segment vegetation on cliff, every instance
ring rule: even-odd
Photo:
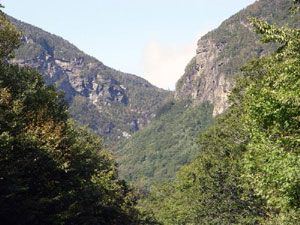
[[[252,27],[247,18],[249,16],[266,20],[271,23],[275,23],[279,26],[300,27],[296,17],[291,17],[288,9],[292,3],[292,0],[261,0],[255,2],[239,12],[224,21],[218,28],[213,30],[202,36],[198,42],[197,49],[195,57],[187,68],[191,68],[181,78],[176,84],[175,99],[183,99],[190,98],[199,103],[207,101],[214,105],[214,115],[218,115],[224,112],[228,107],[227,98],[234,84],[234,78],[241,76],[240,67],[253,58],[257,58],[270,55],[275,51],[278,45],[273,43],[262,43],[257,40],[259,36],[252,31]]]
[[[80,125],[87,125],[110,144],[120,139],[124,138],[124,134],[131,134],[148,124],[153,118],[156,110],[170,92],[156,87],[152,85],[144,79],[131,74],[124,73],[108,67],[98,60],[86,54],[70,43],[62,38],[10,17],[7,18],[15,25],[17,29],[22,31],[22,40],[23,44],[17,49],[15,58],[11,61],[17,63],[21,66],[27,66],[37,69],[44,77],[46,84],[55,85],[57,89],[65,91],[65,98],[70,106],[71,117]]]
[[[217,123],[212,115],[213,106],[207,102],[196,104],[189,98],[185,98],[180,101],[169,98],[159,107],[151,124],[119,145],[115,145],[115,149],[118,154],[123,177],[149,189],[142,196],[137,196],[132,187],[119,178],[115,163],[111,155],[102,149],[102,140],[84,129],[75,127],[69,119],[69,114],[63,93],[57,93],[53,86],[46,86],[40,74],[27,67],[21,67],[7,63],[13,54],[13,49],[19,45],[20,35],[10,23],[0,13],[0,35],[4,37],[0,44],[0,221],[6,224],[163,224],[169,225],[224,224],[276,224],[280,225],[299,224],[300,218],[300,62],[300,31],[294,19],[283,18],[292,23],[282,27],[271,25],[267,22],[251,17],[250,22],[260,36],[263,43],[273,43],[272,48],[279,46],[274,53],[248,62],[241,70],[242,76],[237,79],[230,95],[231,105],[225,113],[217,118]],[[78,113],[85,111],[95,122],[102,112],[95,106],[90,110],[90,101],[83,96],[75,96],[76,104],[71,107]],[[197,69],[197,60],[193,59],[186,70],[187,77]],[[290,9],[295,13],[300,12],[300,0],[294,0],[295,5]],[[253,5],[250,9],[261,11],[255,7],[274,2],[265,0]],[[155,187],[151,186],[154,180],[158,182],[169,181]],[[114,115],[117,121],[121,112],[117,110]],[[177,170],[176,180],[170,181]],[[274,17],[282,18],[284,14],[280,13]],[[282,0],[276,0],[276,4],[282,3]],[[138,197],[142,198],[137,206]],[[122,99],[122,90],[118,96]],[[139,92],[132,92],[133,97]],[[285,1],[283,5],[287,9]]]
[[[300,168],[300,122],[299,118],[300,106],[300,29],[284,27],[280,28],[263,21],[251,18],[251,23],[260,35],[263,42],[275,42],[280,46],[276,53],[270,56],[252,60],[242,68],[243,77],[238,80],[230,96],[232,104],[228,111],[219,119],[217,124],[209,130],[201,135],[198,141],[199,147],[199,156],[189,165],[182,167],[177,174],[177,179],[174,183],[165,185],[154,191],[142,204],[147,211],[164,224],[299,224],[300,200],[299,174]],[[293,11],[300,12],[300,1],[296,0]]]
[[[296,17],[291,15],[289,8],[293,1],[279,0],[264,0],[258,1],[237,13],[222,23],[221,26],[205,35],[199,41],[198,51],[203,51],[204,56],[200,58],[200,53],[195,56],[186,67],[184,75],[177,83],[174,98],[165,99],[165,104],[158,109],[156,118],[144,129],[116,145],[121,174],[128,180],[149,186],[152,181],[161,182],[174,179],[176,171],[183,165],[190,163],[198,154],[196,140],[200,134],[213,124],[215,119],[210,116],[217,104],[230,106],[224,97],[228,95],[234,85],[234,78],[241,77],[242,73],[239,68],[252,58],[257,58],[270,55],[276,51],[277,43],[263,43],[258,41],[259,35],[253,32],[253,28],[246,17],[250,15],[265,19],[280,26],[300,27]],[[203,42],[209,44],[202,50]],[[227,107],[219,107],[225,111]]]

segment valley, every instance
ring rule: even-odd
[[[2,149],[0,156],[0,202],[5,205],[0,214],[8,224],[137,224],[177,225],[216,224],[300,224],[299,136],[300,94],[299,72],[300,26],[297,14],[300,10],[300,0],[259,0],[226,19],[220,26],[199,38],[194,56],[187,65],[173,92],[158,88],[139,76],[122,72],[107,66],[96,58],[88,55],[66,40],[32,25],[1,13],[0,42],[0,57],[0,145]],[[11,219],[14,211],[10,205],[14,205],[19,216],[27,218],[22,222],[17,218]],[[59,206],[55,211],[52,206]]]

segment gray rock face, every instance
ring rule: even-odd
[[[252,27],[246,17],[250,16],[266,20],[271,23],[276,23],[280,26],[286,24],[288,8],[292,5],[292,0],[259,0],[223,22],[221,26],[202,37],[198,42],[196,54],[187,67],[185,73],[176,85],[176,90],[174,94],[175,99],[192,99],[196,104],[207,101],[214,105],[213,116],[220,114],[228,108],[229,104],[227,100],[234,83],[234,78],[241,75],[240,68],[251,59],[271,54],[276,49],[276,45],[264,45],[258,41],[260,37],[252,31]],[[288,21],[291,26],[299,26],[295,19]]]
[[[201,82],[199,82],[198,87],[192,94],[192,98],[200,102],[208,101],[214,104],[213,117],[223,112],[228,106],[227,101],[227,97],[231,87],[233,83],[226,79],[226,74],[220,70],[220,67],[228,62],[224,58],[218,61],[220,54],[223,50],[226,43],[221,43],[217,44],[212,40],[199,40],[198,45],[196,60],[197,66],[199,68],[197,76],[201,77]]]
[[[108,139],[115,140],[119,138],[129,137],[132,133],[143,127],[151,121],[155,116],[155,112],[157,108],[163,101],[170,92],[155,87],[145,80],[136,76],[130,74],[126,74],[108,67],[94,58],[87,55],[65,40],[42,30],[9,17],[16,27],[23,31],[23,45],[16,53],[16,58],[12,60],[12,63],[16,63],[22,66],[28,66],[37,70],[44,75],[46,85],[55,84],[58,90],[64,90],[66,99],[70,104],[70,108],[73,118],[77,120],[82,124],[88,123],[91,128]]]
[[[86,62],[84,57],[73,58],[69,60],[61,58],[55,58],[52,53],[47,51],[47,53],[31,59],[27,60],[18,57],[12,60],[13,63],[16,63],[22,66],[28,66],[36,69],[45,76],[46,84],[56,84],[58,89],[63,90],[66,95],[66,99],[70,101],[74,96],[79,95],[89,98],[94,105],[98,106],[105,105],[109,102],[118,102],[127,105],[129,101],[123,89],[117,81],[111,76],[101,76],[105,72],[102,64],[98,63],[90,63]],[[25,44],[34,44],[34,40],[24,36]]]
[[[198,43],[197,54],[195,58],[192,61],[190,65],[192,68],[189,72],[185,74],[183,78],[182,85],[177,88],[175,94],[176,99],[186,98],[190,97],[197,103],[201,103],[207,101],[214,104],[213,117],[223,112],[228,106],[227,102],[228,94],[232,86],[232,82],[226,78],[226,74],[219,69],[229,60],[223,59],[219,60],[220,53],[223,51],[225,43],[216,44],[212,39],[205,40],[200,39]]]

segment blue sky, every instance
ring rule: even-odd
[[[197,40],[207,32],[219,26],[221,22],[256,0],[129,0],[53,0],[49,1],[35,0],[0,0],[5,7],[4,12],[18,19],[60,36],[69,41],[88,54],[94,56],[105,64],[116,69],[141,76],[157,86],[167,89],[173,89],[176,82],[183,73],[185,66],[195,53]]]

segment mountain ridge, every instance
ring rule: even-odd
[[[37,69],[45,78],[46,84],[55,84],[58,90],[64,90],[66,99],[70,104],[70,109],[72,117],[80,124],[89,124],[89,127],[109,141],[117,140],[128,137],[134,132],[148,124],[155,116],[155,110],[160,105],[170,92],[156,87],[144,79],[134,75],[118,71],[106,66],[100,61],[86,54],[71,43],[56,35],[51,34],[36,27],[22,22],[8,16],[10,20],[23,34],[22,40],[23,44],[16,52],[16,57],[11,61],[22,66],[27,66]]]
[[[295,18],[290,20],[290,13],[288,9],[292,4],[291,0],[286,1],[280,0],[260,0],[248,6],[224,21],[219,27],[209,32],[200,38],[197,45],[196,56],[193,58],[188,66],[190,69],[179,80],[176,85],[176,89],[174,95],[175,99],[184,99],[191,98],[197,103],[201,103],[207,101],[214,105],[213,116],[216,116],[224,112],[228,107],[227,99],[234,82],[234,78],[241,75],[239,68],[252,58],[257,58],[271,54],[276,49],[276,45],[264,45],[258,41],[258,35],[252,32],[252,29],[248,20],[248,16],[264,19],[271,23],[277,23],[281,26],[287,23],[293,26],[296,22]]]
[[[175,92],[161,108],[166,109],[161,112],[161,118],[157,118],[142,130],[136,133],[129,139],[125,140],[117,146],[118,160],[122,175],[127,179],[150,187],[152,181],[163,182],[174,178],[176,171],[179,167],[190,163],[198,154],[197,137],[211,125],[215,123],[215,121],[230,105],[227,100],[235,79],[242,75],[239,69],[252,58],[257,58],[272,54],[278,46],[273,44],[262,45],[259,41],[259,35],[253,32],[247,18],[249,16],[267,19],[269,22],[281,25],[287,24],[291,26],[297,25],[295,18],[290,20],[288,8],[292,5],[292,1],[278,0],[262,0],[256,2],[227,19],[216,29],[208,33],[199,39],[196,54],[187,66],[184,74],[177,83]],[[187,108],[179,108],[183,101],[187,104]],[[201,104],[207,104],[208,108],[200,108]],[[209,111],[212,118],[207,115],[207,110]],[[195,109],[196,114],[192,113],[191,109]],[[164,119],[170,124],[163,124]],[[177,158],[182,155],[182,159]],[[188,116],[189,120],[185,120]]]
[[[58,88],[66,91],[70,104],[70,110],[75,120],[82,124],[87,124],[99,134],[106,137],[114,145],[110,148],[116,151],[121,170],[121,174],[129,180],[136,182],[142,181],[143,185],[149,185],[153,179],[159,181],[172,179],[179,167],[188,163],[197,155],[197,146],[196,142],[198,135],[215,122],[215,118],[226,110],[229,105],[227,99],[236,77],[242,76],[238,69],[250,59],[270,55],[276,49],[276,45],[263,45],[259,43],[257,34],[252,33],[247,17],[251,16],[265,19],[269,22],[281,25],[295,26],[295,18],[291,20],[287,9],[291,4],[293,0],[260,0],[237,13],[226,20],[216,29],[203,36],[198,42],[196,54],[186,68],[185,73],[177,83],[175,92],[169,92],[156,88],[144,80],[129,76],[105,66],[100,62],[88,57],[82,59],[79,52],[70,48],[68,53],[65,42],[55,42],[52,37],[43,33],[32,31],[23,24],[19,24],[15,21],[17,27],[25,26],[25,44],[17,53],[16,62],[36,68],[45,75],[49,82],[56,84]],[[57,43],[57,50],[53,44]]]

